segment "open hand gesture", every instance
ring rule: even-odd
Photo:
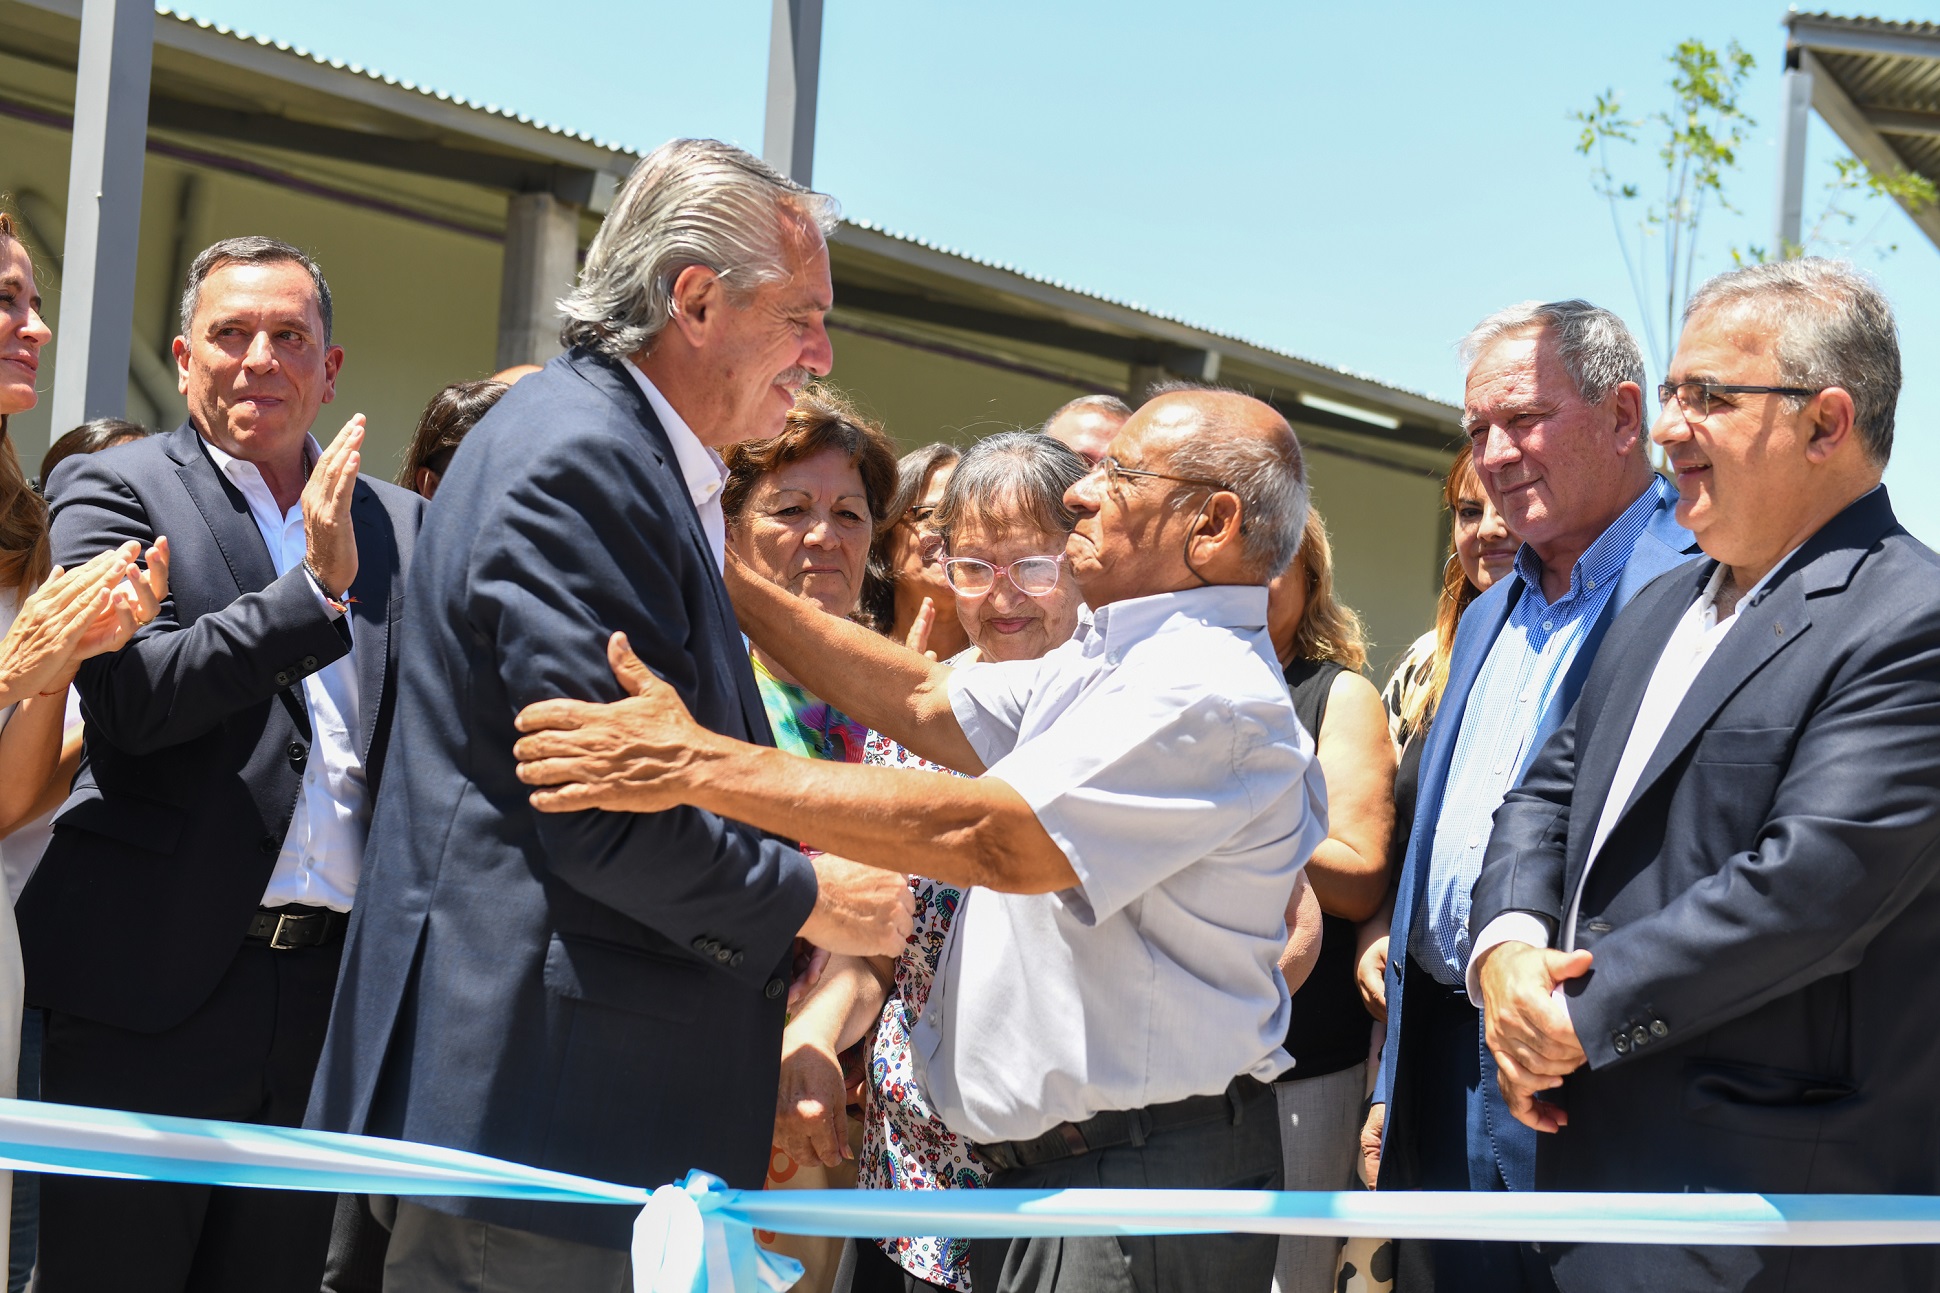
[[[304,521],[307,563],[329,597],[341,600],[348,592],[358,572],[358,553],[350,513],[361,460],[360,450],[365,436],[365,416],[358,414],[351,417],[314,464],[300,498]]]
[[[695,722],[673,688],[653,674],[631,649],[625,634],[615,632],[609,640],[608,658],[628,698],[607,704],[561,699],[538,702],[523,709],[514,722],[524,735],[514,746],[520,780],[540,788],[529,797],[534,807],[545,812],[570,812],[596,808],[616,811],[653,812],[685,802],[665,779],[708,733]]]

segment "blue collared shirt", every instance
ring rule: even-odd
[[[1526,544],[1517,554],[1514,576],[1521,585],[1507,622],[1488,653],[1467,700],[1450,765],[1430,858],[1425,907],[1412,922],[1410,953],[1443,984],[1462,985],[1471,944],[1468,925],[1471,891],[1482,866],[1495,812],[1532,757],[1534,735],[1583,642],[1613,594],[1624,569],[1667,491],[1665,481],[1654,476],[1651,484],[1583,554],[1572,569],[1569,589],[1553,603],[1543,597],[1541,562]]]

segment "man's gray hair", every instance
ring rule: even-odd
[[[1132,415],[1133,409],[1124,399],[1112,394],[1099,393],[1081,396],[1069,401],[1052,412],[1039,426],[1038,431],[1043,433],[1065,415],[1083,410],[1091,410],[1126,419]]]
[[[1264,582],[1284,570],[1299,550],[1311,501],[1301,446],[1291,427],[1281,420],[1284,435],[1251,435],[1225,413],[1201,408],[1196,430],[1175,440],[1166,461],[1166,474],[1215,481],[1238,496],[1242,505],[1242,553]],[[1183,491],[1174,506],[1183,507],[1193,496]],[[1181,389],[1219,389],[1208,387],[1189,387]]]
[[[1064,501],[1065,493],[1091,469],[1084,457],[1060,442],[1032,431],[1011,431],[988,436],[961,453],[932,522],[948,545],[953,529],[967,523],[993,528],[1026,521],[1049,534],[1068,535],[1077,517]]]
[[[179,334],[187,339],[199,300],[200,291],[209,274],[231,264],[259,265],[291,262],[304,269],[312,280],[319,310],[324,346],[331,344],[333,321],[332,295],[321,270],[309,256],[291,244],[263,236],[244,236],[220,240],[197,255],[188,271],[179,307]]]
[[[1624,381],[1643,387],[1646,379],[1642,353],[1628,328],[1617,314],[1579,298],[1552,302],[1525,301],[1498,311],[1479,322],[1457,346],[1463,367],[1471,367],[1480,354],[1500,339],[1537,327],[1554,337],[1557,355],[1583,400],[1592,405],[1601,403]]]
[[[1851,395],[1855,412],[1855,431],[1870,461],[1885,468],[1892,448],[1897,403],[1903,376],[1894,312],[1874,280],[1848,262],[1813,257],[1751,265],[1712,277],[1693,294],[1683,314],[1686,325],[1699,313],[1732,308],[1748,310],[1759,326],[1774,335],[1772,353],[1778,370],[1776,384],[1814,390],[1837,386]],[[1784,397],[1795,412],[1811,397]]]
[[[580,345],[618,359],[647,348],[672,318],[674,280],[686,268],[698,265],[715,271],[733,300],[743,302],[761,285],[786,275],[785,243],[788,215],[812,224],[826,237],[840,220],[834,199],[801,186],[745,150],[714,140],[678,139],[663,145],[642,159],[622,187],[590,247],[576,286],[558,305],[565,319],[560,338],[566,346]]]

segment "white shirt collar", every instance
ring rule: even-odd
[[[1266,625],[1267,591],[1264,585],[1210,585],[1118,601],[1092,610],[1090,623],[1084,636],[1087,654],[1102,652],[1108,646],[1121,649],[1153,635],[1174,615],[1185,615],[1213,626],[1255,630]]]
[[[198,437],[220,472],[240,488],[247,489],[257,486],[268,488],[257,465],[228,453],[207,436],[200,434],[198,429]],[[321,455],[321,447],[314,435],[306,433],[303,462],[306,473]]]
[[[717,498],[725,482],[728,470],[719,454],[701,442],[686,422],[642,370],[631,359],[621,361],[642,390],[668,436],[685,483],[695,506],[699,509]]]

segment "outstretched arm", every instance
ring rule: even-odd
[[[810,693],[923,757],[973,776],[986,767],[970,744],[952,709],[948,685],[951,668],[852,622],[828,614],[751,573],[729,549],[724,575],[742,629]]]
[[[811,760],[723,736],[696,724],[674,690],[642,664],[620,633],[608,643],[613,668],[630,697],[610,705],[555,699],[526,707],[516,721],[525,736],[515,745],[521,781],[541,788],[530,798],[545,813],[570,813],[592,808],[648,814],[686,804],[886,870],[900,872],[908,865],[912,841],[924,841],[923,870],[941,882],[1024,893],[1053,892],[1078,885],[1078,875],[1019,792],[1001,780]]]

